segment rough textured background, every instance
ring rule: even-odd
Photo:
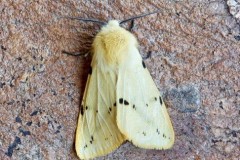
[[[123,19],[135,15],[152,11],[157,7],[161,9],[160,13],[137,20],[133,32],[139,40],[141,53],[144,57],[148,51],[152,51],[152,56],[145,61],[168,106],[169,113],[172,119],[176,135],[176,141],[173,149],[165,151],[147,150],[137,148],[129,143],[125,143],[118,150],[101,159],[196,159],[239,159],[240,155],[240,49],[240,25],[236,17],[232,16],[226,1],[222,0],[211,1],[207,0],[196,1],[188,0],[177,1],[169,0],[157,1],[143,0],[123,2],[116,0],[110,0],[101,2],[95,1],[68,1],[60,0],[50,1],[0,0],[0,7],[0,134],[0,159],[19,159],[24,160],[37,159],[77,159],[73,146],[80,101],[84,90],[90,58],[68,56],[61,54],[61,50],[86,52],[90,49],[92,38],[99,29],[98,25],[61,18],[61,16],[90,17],[102,20],[117,19]]]

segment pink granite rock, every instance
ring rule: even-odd
[[[65,16],[93,18],[105,21],[112,19],[124,19],[136,15],[149,12],[159,8],[159,13],[136,20],[133,32],[139,41],[141,54],[145,57],[150,50],[153,54],[145,62],[154,80],[162,93],[172,120],[176,135],[176,141],[173,149],[164,151],[140,149],[127,142],[112,153],[99,159],[197,159],[239,159],[240,155],[240,44],[239,21],[229,13],[227,2],[223,1],[172,1],[168,0],[160,1],[99,1],[30,1],[18,0],[12,1],[2,0],[0,4],[0,136],[0,159],[22,159],[78,159],[74,147],[74,139],[80,103],[86,82],[87,74],[91,59],[87,57],[74,57],[62,54],[62,50],[85,53],[89,51],[94,36],[99,29],[99,25],[63,18]]]

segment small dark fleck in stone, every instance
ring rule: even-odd
[[[161,106],[163,102],[162,101],[161,96],[159,96],[159,99]]]
[[[11,101],[6,103],[8,104],[6,105],[12,105],[14,102],[14,100]]]
[[[143,60],[142,62],[143,68],[146,68],[146,66]]]
[[[1,49],[5,51],[7,50],[6,47],[5,48],[2,44],[1,47]]]
[[[31,126],[32,125],[32,121],[30,121],[26,123],[27,126]]]
[[[211,143],[215,143],[214,144],[218,142],[222,142],[221,138],[220,140],[215,139],[214,141],[214,139],[210,140],[213,142]]]
[[[27,131],[21,128],[19,129],[20,133],[22,133],[23,136],[31,135],[30,131]]]
[[[58,129],[55,133],[56,134],[61,132],[59,131]]]
[[[40,122],[39,123],[38,121],[37,126],[40,127]]]
[[[24,107],[26,107],[26,102],[24,100],[22,103],[23,108]]]
[[[233,37],[238,41],[240,41],[240,35],[236,36]]]
[[[21,123],[22,121],[20,117],[18,115],[15,119],[16,122]]]
[[[33,112],[29,115],[31,116],[33,116],[37,115],[38,111],[37,110]]]
[[[55,90],[51,89],[52,94],[55,96],[57,95],[57,92]]]
[[[123,104],[123,98],[120,98],[119,101],[120,104]]]
[[[4,154],[7,155],[8,157],[12,157],[13,151],[17,146],[19,144],[21,144],[21,139],[20,138],[16,136],[14,142],[13,143],[9,145],[7,152]]]
[[[13,85],[11,81],[9,86],[11,87],[11,88],[15,86]]]
[[[4,83],[0,82],[0,88],[3,88],[4,84],[5,86],[6,84],[7,83],[3,82]]]
[[[52,121],[50,121],[49,118],[47,124],[52,124]]]
[[[114,104],[115,108],[116,106],[116,101]]]
[[[236,131],[232,131],[231,134],[234,136],[232,137],[237,137],[237,132]]]
[[[220,101],[219,106],[221,109],[225,109],[223,107],[223,103],[224,102]]]
[[[20,57],[18,57],[17,60],[20,61],[23,59]]]
[[[92,67],[90,66],[89,73],[91,76],[92,72]]]
[[[62,127],[60,124],[57,128],[57,129],[61,129]]]
[[[124,105],[129,105],[129,102],[125,100],[124,101]]]

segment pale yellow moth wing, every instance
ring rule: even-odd
[[[133,48],[128,51],[126,58],[122,62],[122,63],[119,67],[117,86],[117,123],[120,130],[126,137],[130,141],[135,145],[142,148],[151,149],[166,149],[171,148],[174,142],[174,133],[172,125],[164,103],[156,86],[139,53],[137,49]]]
[[[86,86],[82,102],[81,111],[79,115],[76,133],[76,139],[75,146],[77,154],[81,159],[88,159],[97,157],[105,155],[116,149],[125,140],[123,136],[119,130],[116,123],[116,74],[112,72],[105,72],[97,67],[93,67],[88,77]]]

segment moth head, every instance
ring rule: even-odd
[[[134,47],[137,48],[138,44],[136,39],[134,35],[127,30],[120,26],[120,25],[119,21],[115,20],[110,20],[107,24],[102,27],[100,31],[96,36],[93,43],[93,53],[97,55],[97,59],[104,59],[103,61],[107,64],[116,64],[121,63],[122,59],[122,57],[126,57],[126,55],[123,55],[128,53],[130,48]]]

